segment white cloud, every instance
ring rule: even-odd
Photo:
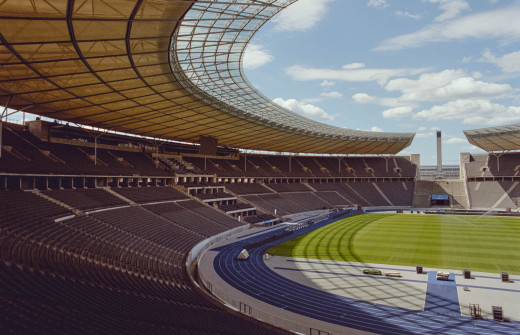
[[[365,67],[365,65],[364,63],[356,62],[354,63],[347,64],[343,66],[342,65],[342,69],[350,70],[355,69],[360,69]]]
[[[397,10],[396,12],[395,10],[395,14],[400,17],[404,17],[411,18],[417,20],[421,18],[421,15],[419,14],[412,14],[407,11],[402,12],[404,11]]]
[[[390,80],[384,87],[387,92],[399,92],[401,96],[395,97],[383,97],[371,96],[365,93],[357,93],[352,96],[353,101],[365,104],[370,103],[390,107],[416,107],[423,102],[433,102],[468,99],[492,99],[512,96],[515,92],[514,88],[507,84],[499,84],[486,82],[477,80],[467,74],[461,70],[446,70],[436,73],[425,73],[420,75],[418,79],[400,78]]]
[[[501,39],[505,41],[517,41],[520,37],[520,9],[520,5],[516,4],[511,6],[492,11],[483,12],[469,15],[456,19],[450,20],[446,22],[439,22],[429,25],[422,29],[412,33],[400,35],[383,41],[375,50],[399,50],[410,48],[418,47],[428,43],[473,38],[485,39],[490,38]]]
[[[475,79],[479,79],[483,77],[483,74],[482,73],[478,71],[474,71],[473,73],[472,71],[472,77],[477,78]]]
[[[295,80],[301,81],[320,80],[330,80],[354,82],[364,82],[375,81],[382,85],[383,85],[391,78],[403,76],[419,74],[424,72],[428,69],[422,68],[378,69],[371,69],[367,68],[357,69],[334,69],[314,68],[297,65],[286,68],[285,73]]]
[[[494,64],[500,68],[502,72],[507,73],[513,73],[520,72],[520,51],[518,51],[506,54],[501,57],[497,57],[490,52],[489,50],[485,50],[481,59],[480,60],[484,62],[488,62]]]
[[[389,109],[383,111],[383,117],[386,119],[402,119],[400,118],[411,116],[413,113],[413,108],[406,106],[402,106],[404,107],[397,107]]]
[[[463,138],[453,137],[444,141],[445,144],[453,144],[468,143],[466,139]]]
[[[492,98],[502,97],[513,93],[514,89],[509,84],[498,84],[479,81],[467,75],[461,70],[446,70],[436,73],[427,73],[423,74],[416,80],[405,78],[400,78],[389,81],[385,88],[388,91],[400,91],[403,95],[397,99],[401,102],[410,102],[441,101],[458,99],[479,98]]]
[[[258,44],[250,43],[247,47],[244,54],[243,63],[242,63],[245,69],[254,69],[262,66],[269,62],[271,62],[274,58],[263,46]]]
[[[506,106],[499,104],[493,103],[487,100],[477,99],[459,100],[451,101],[443,105],[437,105],[427,110],[423,110],[414,116],[415,119],[425,119],[429,121],[440,120],[461,120],[465,124],[471,124],[494,125],[512,123],[520,121],[520,107],[514,106]]]
[[[369,94],[363,93],[357,93],[352,96],[352,98],[353,100],[358,103],[371,103],[377,100],[375,99],[377,98],[367,95]]]
[[[314,105],[303,102],[298,101],[295,99],[289,99],[285,100],[281,98],[275,98],[273,102],[298,114],[317,121],[331,121],[335,119],[323,110],[323,109]]]
[[[464,10],[470,10],[469,4],[464,0],[429,0],[433,3],[439,3],[439,8],[444,11],[441,15],[437,16],[434,20],[440,22],[451,19],[456,17]]]
[[[359,103],[365,104],[370,103],[377,104],[382,106],[393,107],[403,106],[405,105],[409,106],[411,104],[409,103],[404,103],[399,101],[399,99],[395,98],[383,98],[379,97],[371,96],[365,93],[357,93],[352,96],[353,101]]]
[[[423,127],[419,127],[418,131],[423,131],[427,129],[426,127],[422,126]]]
[[[384,8],[389,6],[389,3],[388,5],[387,0],[369,0],[367,4],[368,7],[379,8]]]
[[[282,11],[271,20],[275,25],[275,29],[279,31],[305,31],[310,29],[317,25],[326,15],[328,8],[328,4],[335,0],[299,0],[294,3]]]
[[[343,98],[343,94],[339,92],[335,91],[331,92],[325,92],[321,93],[321,97],[335,99],[339,99]]]
[[[336,83],[333,81],[323,80],[320,84],[321,87],[327,87],[334,86]]]

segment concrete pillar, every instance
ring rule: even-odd
[[[437,172],[440,174],[442,171],[442,144],[441,139],[442,141],[441,132],[442,131],[437,131],[436,135],[437,141]]]

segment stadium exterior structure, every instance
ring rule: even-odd
[[[253,88],[242,75],[241,60],[249,40],[264,23],[295,0],[245,1],[168,1],[144,0],[108,2],[100,0],[81,2],[72,0],[51,5],[46,1],[11,1],[0,4],[1,16],[0,40],[2,47],[2,65],[0,69],[0,105],[64,121],[137,135],[196,143],[207,136],[224,146],[247,149],[302,153],[350,154],[395,154],[410,145],[415,134],[369,132],[350,130],[324,125],[301,117],[270,102]]]

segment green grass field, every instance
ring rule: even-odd
[[[414,266],[421,263],[424,267],[450,269],[469,269],[473,271],[496,273],[505,271],[511,274],[520,274],[520,218],[483,216],[415,215],[381,214],[364,214],[350,217],[268,249],[269,254],[283,256],[371,263]]]

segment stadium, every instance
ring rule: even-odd
[[[0,334],[28,334],[390,334],[439,333],[515,334],[520,333],[518,219],[520,188],[520,128],[517,124],[465,131],[468,140],[487,154],[461,153],[458,179],[446,179],[439,164],[434,179],[421,178],[420,154],[398,155],[413,142],[415,133],[374,132],[333,127],[300,116],[271,102],[246,80],[242,67],[244,50],[255,33],[270,19],[296,0],[242,1],[149,0],[17,1],[0,2],[0,258]],[[28,112],[39,118],[19,124],[7,121],[12,114]]]

